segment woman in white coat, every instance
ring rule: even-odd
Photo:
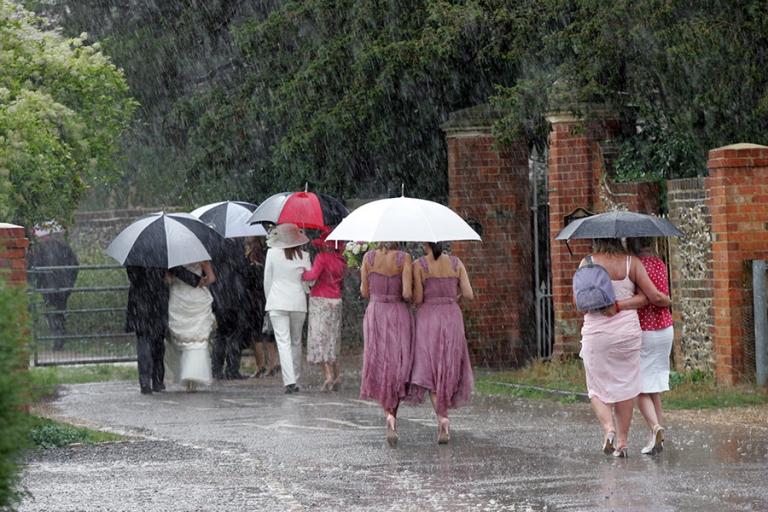
[[[273,329],[279,355],[284,386],[287,394],[299,392],[297,382],[300,376],[302,355],[302,334],[307,312],[307,302],[306,293],[302,280],[303,272],[312,268],[309,253],[298,248],[309,242],[308,236],[294,224],[279,224],[269,232],[266,240],[268,247],[265,263],[264,288],[266,299],[265,309],[269,316]]]

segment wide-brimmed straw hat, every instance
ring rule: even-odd
[[[300,246],[309,242],[309,238],[305,235],[304,231],[294,224],[288,223],[276,225],[267,235],[266,242],[269,248],[290,248]]]
[[[326,240],[331,231],[330,229],[326,229],[321,233],[319,237],[311,241],[312,245],[318,248],[329,248],[334,250],[338,250],[343,247],[344,247],[344,243],[340,241],[330,241]]]

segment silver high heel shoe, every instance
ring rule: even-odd
[[[613,456],[619,458],[628,458],[628,450],[627,446],[622,448],[617,449],[613,452]]]
[[[641,451],[642,454],[646,454],[655,455],[659,453],[663,450],[664,432],[664,428],[659,425],[655,425],[653,429],[651,438],[649,442]]]

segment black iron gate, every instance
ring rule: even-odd
[[[29,283],[30,309],[33,325],[33,338],[30,348],[30,365],[41,366],[127,362],[136,361],[135,335],[124,331],[128,284],[125,269],[118,265],[86,265],[74,267],[65,266],[33,267],[27,270]],[[35,274],[50,273],[77,269],[79,273],[75,286],[70,288],[35,288]],[[46,303],[45,296],[54,293],[69,295],[65,309],[59,310]]]
[[[530,159],[530,179],[532,194],[532,231],[533,243],[535,314],[536,350],[535,357],[545,360],[551,358],[554,341],[554,314],[551,288],[552,284],[551,273],[549,217],[548,192],[548,169],[546,152],[542,155],[538,155],[534,149]]]

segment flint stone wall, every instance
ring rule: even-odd
[[[667,184],[670,221],[686,233],[685,237],[673,237],[669,238],[672,310],[675,321],[674,361],[677,371],[692,370],[715,371],[715,355],[712,334],[714,330],[713,300],[714,294],[712,249],[711,244],[711,218],[706,202],[707,194],[705,178],[671,180]]]

